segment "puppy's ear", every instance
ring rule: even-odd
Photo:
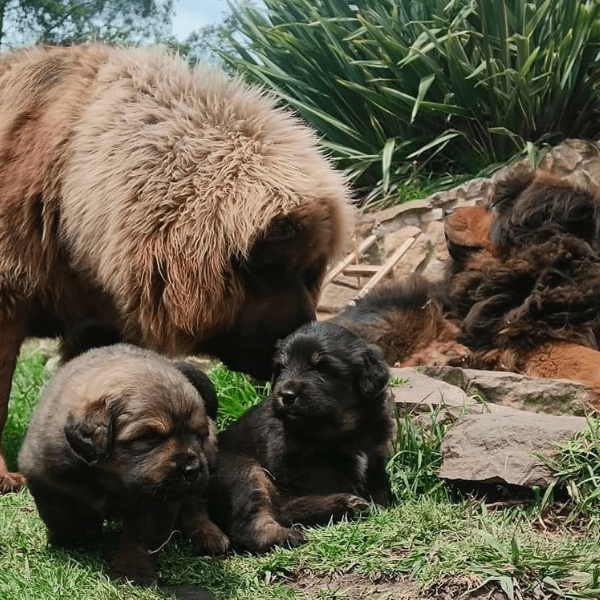
[[[83,415],[70,414],[67,418],[64,428],[64,433],[68,444],[74,454],[89,466],[96,465],[106,458],[110,450],[113,435],[113,428],[111,416],[106,402],[102,401],[89,406]]]
[[[362,366],[360,369],[358,377],[358,387],[361,394],[367,399],[372,399],[377,397],[386,387],[389,381],[390,373],[386,364],[382,359],[378,350],[369,346],[362,354]]]
[[[212,382],[206,374],[186,361],[174,362],[174,366],[186,377],[199,393],[204,402],[205,408],[208,415],[211,419],[215,420],[217,416],[219,402],[216,390]]]

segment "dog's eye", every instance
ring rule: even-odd
[[[158,444],[165,440],[165,436],[159,432],[154,430],[149,430],[144,432],[136,437],[136,439],[131,441],[140,442],[151,444]]]

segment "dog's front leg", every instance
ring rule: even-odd
[[[150,586],[158,582],[158,569],[163,547],[173,530],[179,505],[175,503],[153,502],[140,502],[127,511],[123,516],[123,530],[119,546],[111,565],[110,576],[115,579],[124,578],[136,584],[144,586]]]
[[[25,317],[9,317],[3,314],[0,319],[0,439],[7,420],[9,402],[12,380],[20,347],[26,336]],[[24,485],[25,481],[23,476],[14,472],[9,472],[0,443],[0,493],[4,494],[10,492],[16,491]]]
[[[291,498],[279,505],[278,510],[279,521],[289,526],[298,523],[305,525],[319,525],[326,524],[330,521],[340,521],[344,516],[353,517],[356,511],[365,509],[369,504],[365,499],[350,493],[336,493],[324,495],[310,495]]]
[[[184,501],[178,514],[176,528],[181,530],[184,538],[189,539],[196,553],[202,555],[214,555],[225,554],[229,548],[229,539],[221,530],[208,516],[206,502],[203,498],[191,496]]]
[[[383,507],[387,507],[390,501],[391,491],[388,476],[386,472],[387,453],[384,446],[379,453],[375,453],[369,456],[367,466],[364,496]]]

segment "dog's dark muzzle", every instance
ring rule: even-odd
[[[204,472],[203,466],[197,454],[190,452],[179,458],[179,468],[182,475],[186,482],[190,483],[194,483],[198,481]]]

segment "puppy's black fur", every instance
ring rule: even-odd
[[[210,491],[209,510],[211,515],[229,535],[234,549],[263,552],[277,545],[287,544],[293,546],[304,542],[304,535],[291,527],[295,524],[320,524],[352,515],[355,509],[365,507],[369,499],[385,506],[389,500],[389,489],[385,469],[388,444],[395,430],[390,393],[388,387],[389,371],[378,350],[337,324],[324,322],[305,325],[280,343],[274,359],[273,392],[269,398],[250,410],[235,424],[219,436],[219,454],[217,474]]]

